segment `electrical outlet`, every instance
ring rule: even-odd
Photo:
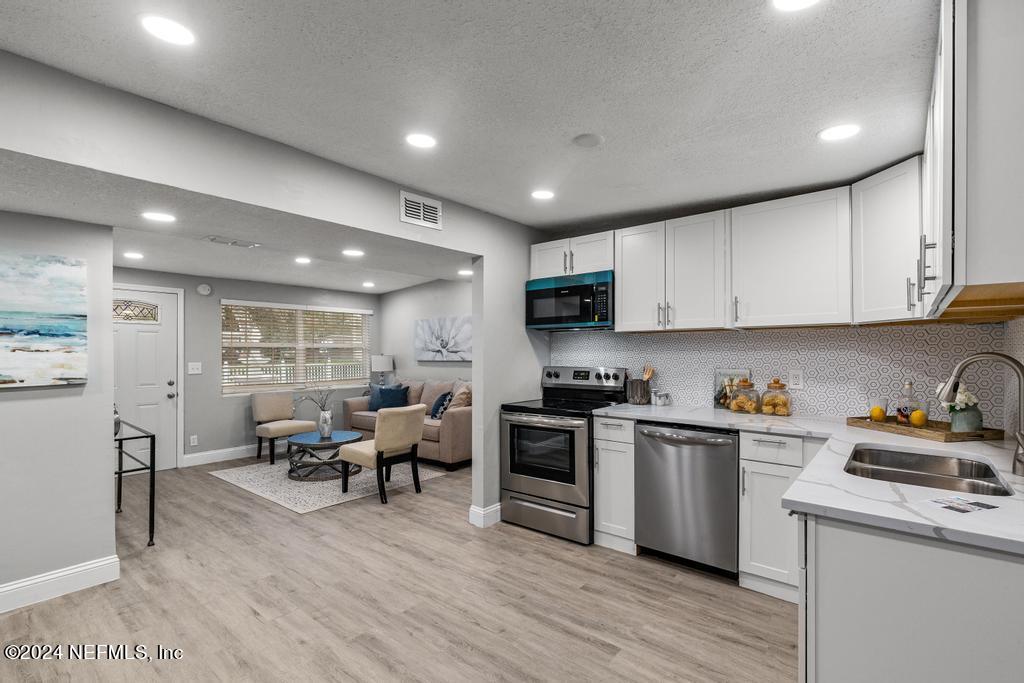
[[[198,440],[198,435],[191,435],[189,439],[189,445],[195,447],[193,446],[198,446],[199,441]]]
[[[788,380],[789,378],[788,387],[791,389],[799,390],[804,388],[804,380],[803,369],[799,367],[794,367],[789,369]]]

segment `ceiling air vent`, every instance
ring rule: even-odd
[[[407,223],[442,230],[442,203],[437,200],[417,195],[404,191],[400,191],[400,220]]]
[[[253,248],[261,246],[259,243],[227,237],[216,235],[208,235],[202,239],[216,244],[245,248]]]

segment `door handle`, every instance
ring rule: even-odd
[[[568,269],[567,260],[568,256],[567,252],[563,251],[563,273],[568,273]]]
[[[169,392],[168,394],[167,392],[167,398],[172,399],[176,398],[177,394],[173,392]]]
[[[570,250],[569,255],[569,272],[572,273],[574,272],[574,252]]]
[[[175,380],[172,379],[167,381],[167,385],[173,387],[175,384]]]

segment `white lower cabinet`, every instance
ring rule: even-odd
[[[636,554],[634,539],[634,446],[630,443],[594,439],[594,493],[593,508],[595,544],[630,553]]]
[[[799,582],[798,569],[797,520],[781,507],[782,496],[800,473],[800,467],[745,460],[741,459],[739,517],[739,570],[741,575],[748,574],[782,584],[777,595],[795,602],[797,597],[795,589]],[[784,586],[794,589],[785,591]]]

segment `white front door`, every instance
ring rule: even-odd
[[[171,293],[114,288],[115,399],[121,418],[156,434],[156,457],[157,469],[175,468],[181,430],[177,421],[178,384],[178,295]],[[149,457],[147,441],[126,442],[126,449]],[[118,315],[119,307],[128,307],[129,313]]]

